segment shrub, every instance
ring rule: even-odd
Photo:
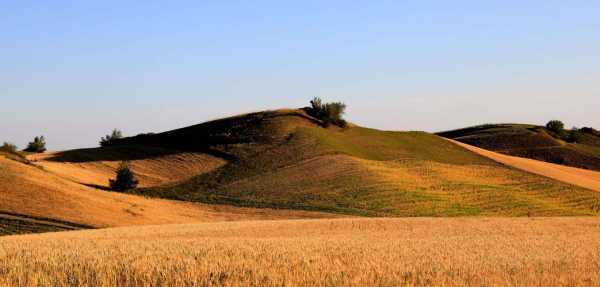
[[[566,140],[571,143],[578,143],[582,141],[583,134],[582,133],[578,128],[574,127],[569,131],[569,132]]]
[[[328,103],[323,104],[322,100],[316,96],[311,102],[311,106],[306,108],[307,113],[312,116],[322,121],[325,126],[332,124],[342,127],[346,127],[347,123],[343,118],[344,112],[345,114],[346,105],[340,102],[336,102]]]
[[[42,153],[46,151],[46,144],[44,136],[36,136],[32,142],[29,142],[27,148],[23,151],[30,152]]]
[[[0,151],[5,152],[12,153],[16,153],[17,151],[17,146],[13,144],[8,142],[4,142],[2,146],[0,146]]]
[[[116,129],[114,129],[111,134],[101,138],[100,142],[100,146],[102,146],[102,147],[110,145],[112,141],[123,138],[122,132],[120,130]]]
[[[594,129],[595,128],[588,127],[584,127],[580,129],[580,132],[584,133],[589,134],[600,136],[600,132],[599,131]]]
[[[551,131],[557,134],[557,135],[561,135],[564,134],[564,124],[562,121],[556,120],[552,120],[547,123],[546,128]]]
[[[113,180],[109,180],[109,184],[112,189],[116,191],[125,191],[131,189],[136,188],[138,184],[138,180],[136,179],[134,174],[131,170],[128,161],[122,161],[116,171],[116,178]]]

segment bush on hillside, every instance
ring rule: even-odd
[[[325,126],[332,124],[342,127],[346,127],[347,123],[343,118],[344,112],[345,114],[346,105],[340,102],[323,103],[321,99],[316,97],[310,102],[311,106],[306,108],[307,113],[312,116],[322,121]]]
[[[29,142],[27,148],[23,151],[29,152],[42,153],[46,151],[46,144],[44,136],[36,136],[32,142]]]
[[[0,146],[0,150],[1,152],[16,153],[17,151],[17,146],[13,144],[8,142],[4,142],[2,146]]]
[[[136,188],[138,184],[138,180],[136,179],[134,174],[131,170],[128,161],[122,161],[116,171],[116,178],[109,180],[109,184],[111,188],[116,191],[125,191],[131,189]]]
[[[102,146],[102,147],[110,145],[111,142],[115,140],[123,138],[122,132],[120,130],[116,129],[114,129],[111,134],[101,138],[100,142],[100,146]]]
[[[589,134],[600,136],[600,131],[597,130],[591,127],[584,127],[580,129],[580,132],[584,133]]]
[[[581,142],[583,136],[581,131],[578,128],[574,127],[569,131],[566,141],[572,143],[577,143]]]
[[[556,120],[551,120],[546,124],[546,128],[551,131],[557,134],[560,134],[564,132],[564,124],[562,121]]]

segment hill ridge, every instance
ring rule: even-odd
[[[437,135],[488,150],[503,153],[509,155],[528,158],[558,164],[574,167],[600,171],[600,135],[594,133],[592,129],[581,129],[585,131],[589,130],[593,132],[579,132],[579,136],[576,142],[569,143],[558,137],[544,127],[526,124],[487,124],[436,133]]]
[[[512,169],[460,147],[437,136],[422,132],[394,132],[351,126],[347,128],[325,127],[303,117],[290,116],[290,110],[240,115],[153,135],[148,135],[145,141],[136,141],[134,137],[114,144],[160,144],[180,149],[193,148],[193,143],[231,156],[223,166],[174,185],[136,189],[133,193],[147,196],[208,203],[219,203],[242,206],[313,210],[356,215],[379,216],[453,216],[476,215],[590,215],[599,213],[600,199],[598,193]],[[572,202],[578,197],[585,198],[583,206]],[[291,114],[304,113],[300,110],[292,110]]]

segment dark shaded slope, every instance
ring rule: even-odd
[[[41,218],[17,214],[14,213],[0,212],[0,236],[5,235],[10,235],[34,233],[52,232],[74,230],[91,228],[93,227],[61,221],[51,219]]]
[[[495,124],[478,126],[438,133],[438,135],[489,150],[499,152],[510,155],[524,157],[554,163],[575,167],[593,170],[600,170],[600,136],[592,133],[582,133],[580,143],[568,143],[554,137],[551,132],[547,131],[544,127],[530,125],[512,124]]]

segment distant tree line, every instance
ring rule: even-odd
[[[556,137],[571,143],[580,143],[582,140],[584,134],[590,134],[600,136],[600,132],[590,127],[586,127],[580,128],[574,127],[569,130],[565,129],[565,126],[563,122],[559,120],[550,120],[546,125],[546,129],[552,133]]]
[[[23,151],[27,152],[38,153],[42,153],[46,151],[46,144],[45,137],[43,136],[36,136],[33,141],[29,142],[27,146]],[[0,147],[0,151],[3,152],[14,153],[18,153],[18,149],[16,145],[12,143],[8,142],[3,142],[3,143]]]
[[[17,146],[9,142],[4,142],[2,146],[0,146],[0,150],[1,152],[16,153],[17,151]]]

